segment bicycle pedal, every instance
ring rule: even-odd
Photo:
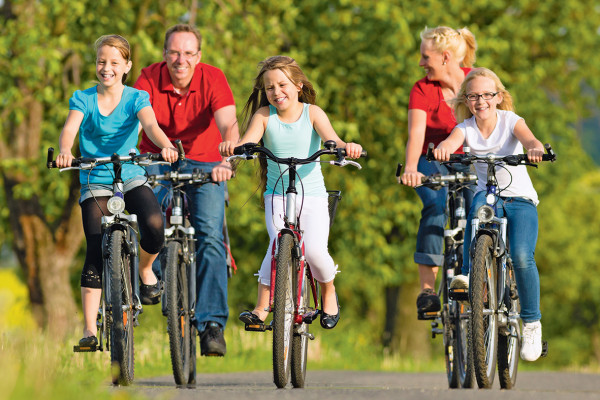
[[[302,322],[308,324],[312,324],[313,321],[317,319],[320,313],[320,311],[319,310],[315,310],[308,313],[302,315]]]
[[[271,325],[267,325],[263,323],[264,324],[246,324],[245,327],[245,331],[247,331],[264,332],[268,330],[272,330],[272,326]]]
[[[438,318],[442,314],[438,311],[434,311],[436,312],[418,312],[418,320],[430,320]]]
[[[460,301],[468,301],[469,299],[469,293],[468,289],[450,289],[449,292],[449,298],[453,300]]]
[[[548,353],[548,342],[546,341],[542,341],[542,350],[541,357],[546,357]]]
[[[73,346],[73,352],[95,352],[99,350],[99,347],[97,346],[82,346],[77,345]]]

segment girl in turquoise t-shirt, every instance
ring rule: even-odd
[[[320,148],[321,141],[334,140],[339,148],[345,148],[348,158],[359,158],[363,148],[357,143],[346,143],[339,138],[323,110],[314,104],[316,96],[315,90],[293,58],[283,56],[273,56],[258,64],[261,68],[255,80],[254,90],[244,109],[246,116],[253,114],[242,140],[238,143],[227,141],[221,143],[218,148],[223,156],[231,156],[235,147],[249,142],[258,143],[262,138],[266,147],[279,157],[293,157],[304,158],[312,154]],[[329,329],[335,327],[339,319],[339,306],[333,282],[337,268],[328,252],[327,245],[329,230],[329,218],[326,192],[319,162],[298,167],[298,174],[303,184],[304,196],[298,196],[299,201],[304,200],[300,223],[303,228],[306,248],[306,257],[314,277],[320,284],[323,300],[321,319],[322,328]],[[278,231],[283,228],[283,198],[288,179],[287,175],[275,185],[280,173],[277,164],[270,162],[263,172],[263,184],[265,188],[265,218],[271,243],[276,240]],[[246,311],[240,314],[240,320],[247,324],[263,323],[267,316],[269,308],[271,255],[269,246],[259,272],[258,297],[257,305],[252,312]],[[271,201],[274,195],[277,201]]]
[[[129,43],[122,37],[117,35],[101,36],[96,42],[96,75],[99,81],[98,85],[83,91],[76,91],[70,100],[70,110],[59,139],[60,153],[55,161],[59,168],[70,166],[74,157],[71,151],[78,132],[81,155],[85,157],[105,157],[113,154],[128,155],[131,148],[136,148],[140,123],[153,142],[162,149],[161,154],[166,161],[175,162],[178,157],[177,151],[157,124],[147,93],[125,86],[124,82],[131,67]],[[82,185],[80,202],[84,230],[87,243],[86,256],[81,277],[81,289],[84,319],[83,337],[80,341],[81,346],[98,346],[96,320],[101,297],[102,258],[101,249],[101,216],[108,213],[106,205],[111,193],[112,176],[113,172],[111,167],[100,167],[90,171],[80,171],[80,181]],[[139,268],[141,281],[141,298],[143,304],[157,304],[163,287],[152,271],[152,264],[164,242],[163,219],[160,207],[150,187],[145,183],[144,169],[133,165],[123,165],[122,175],[124,182],[126,210],[137,215],[141,235]]]

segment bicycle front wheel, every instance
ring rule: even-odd
[[[456,311],[454,329],[454,348],[453,346],[455,367],[459,387],[466,388],[472,388],[474,383],[473,367],[472,354],[469,350],[468,346],[469,330],[469,323],[467,306],[460,303],[455,303]]]
[[[279,245],[276,260],[276,277],[273,310],[273,370],[274,382],[278,388],[282,388],[286,386],[290,375],[294,314],[293,275],[295,271],[292,254],[294,243],[294,239],[291,233],[283,233],[279,240]]]
[[[508,276],[507,289],[504,301],[509,313],[507,332],[502,332],[498,337],[498,368],[499,382],[502,389],[512,389],[516,383],[520,349],[519,337],[518,332],[520,328],[518,319],[516,317],[520,311],[520,304],[512,264],[509,259],[508,264]]]
[[[471,338],[473,357],[474,371],[479,388],[491,388],[495,374],[498,336],[497,324],[496,277],[495,259],[493,255],[493,242],[491,237],[483,234],[477,240],[470,277],[471,326]]]
[[[303,322],[294,326],[294,334],[292,343],[291,379],[293,387],[298,388],[303,388],[305,383],[307,360],[309,325]],[[298,288],[301,284],[301,295],[299,305],[299,313],[304,314],[309,311],[311,290],[307,271],[305,270],[302,277],[302,281],[298,283],[298,274],[294,272],[294,283],[293,287]],[[306,264],[304,268],[309,268]]]
[[[134,373],[133,300],[132,296],[131,275],[130,256],[124,252],[124,233],[119,230],[115,230],[110,234],[108,253],[108,262],[110,273],[110,300],[112,320],[111,337],[111,353],[112,379],[114,384],[128,385],[133,381]]]
[[[183,385],[188,383],[190,371],[190,325],[188,281],[186,265],[183,261],[181,243],[175,241],[171,241],[167,244],[166,255],[166,262],[164,268],[166,279],[165,292],[167,315],[167,327],[169,338],[172,367],[175,383],[179,385]]]

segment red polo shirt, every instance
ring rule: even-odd
[[[425,137],[422,154],[426,154],[428,145],[432,141],[436,148],[440,142],[446,139],[457,124],[453,111],[444,99],[440,83],[436,81],[430,81],[426,76],[415,83],[410,93],[408,109],[417,109],[424,110],[427,114]],[[461,68],[466,76],[471,70],[471,68]],[[462,154],[462,147],[456,152]]]
[[[149,66],[143,69],[134,87],[149,93],[151,103],[159,125],[171,140],[180,139],[183,145],[186,157],[196,161],[207,162],[222,161],[217,145],[223,140],[214,119],[214,112],[223,107],[235,104],[232,92],[224,74],[220,69],[203,63],[197,65],[193,75],[188,93],[182,96],[176,93],[172,84],[166,62],[162,61]],[[141,152],[161,152],[144,133],[140,145]]]

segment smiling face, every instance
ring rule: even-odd
[[[430,81],[435,81],[439,80],[440,74],[444,64],[444,54],[434,48],[431,40],[422,40],[420,48],[421,57],[419,62],[419,66],[425,69],[427,77]]]
[[[299,93],[302,87],[302,86],[296,86],[286,75],[281,69],[273,69],[265,72],[263,76],[264,87],[267,98],[270,104],[274,106],[280,112],[284,112],[291,109],[299,104]]]
[[[131,61],[127,61],[116,47],[105,45],[98,48],[96,62],[96,75],[100,82],[106,89],[114,86],[123,84],[123,75],[129,72],[131,68]]]
[[[169,38],[166,47],[163,52],[163,57],[166,62],[174,87],[178,89],[183,89],[188,87],[192,79],[195,69],[201,58],[201,54],[197,37],[191,32],[173,32]]]
[[[473,115],[479,120],[483,121],[491,118],[495,118],[496,114],[497,105],[501,103],[503,99],[502,93],[496,93],[499,92],[494,81],[490,78],[482,76],[476,76],[466,84],[466,96],[470,96],[477,95],[477,99],[473,101],[465,98],[465,103]],[[489,98],[491,95],[491,99],[486,100],[480,95],[485,95],[486,93]]]

